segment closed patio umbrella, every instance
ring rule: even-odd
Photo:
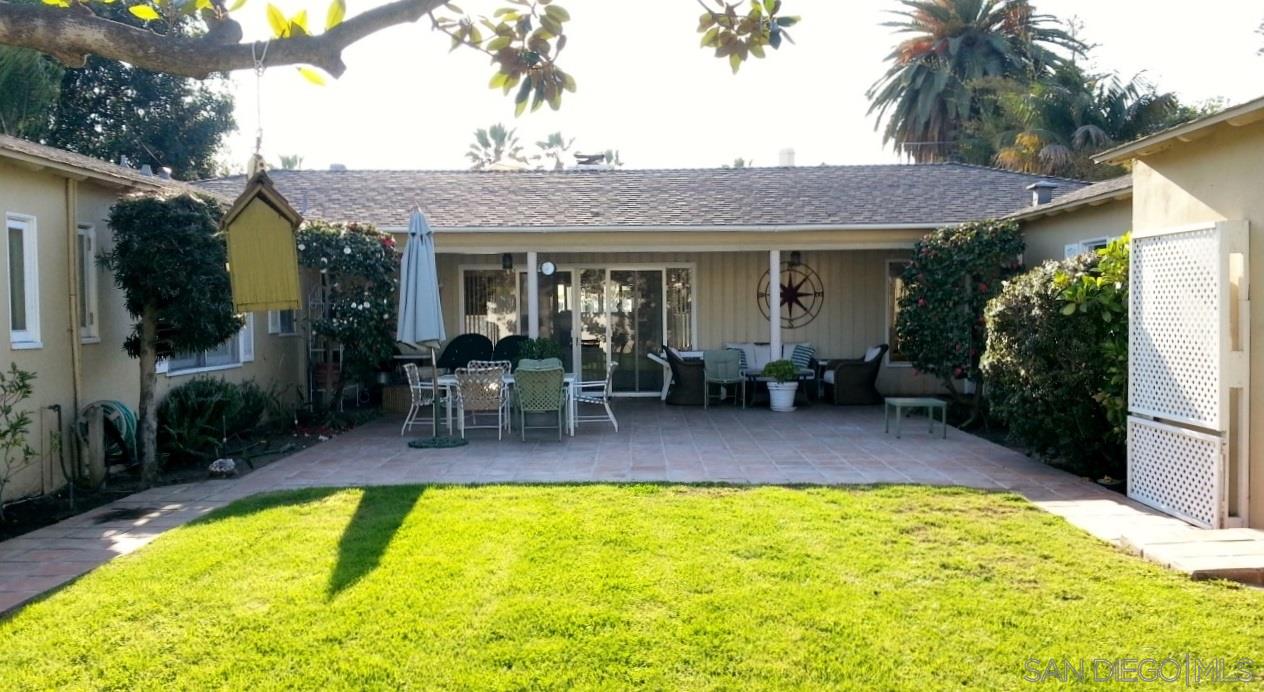
[[[415,209],[409,218],[409,237],[402,257],[397,320],[397,340],[415,347],[429,348],[433,365],[437,363],[437,349],[446,338],[440,299],[433,233],[420,209]],[[432,367],[433,408],[435,439],[438,442],[438,404],[437,369]],[[431,443],[423,446],[446,446]]]

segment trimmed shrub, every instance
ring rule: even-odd
[[[552,358],[563,359],[564,353],[561,344],[554,340],[546,337],[541,337],[523,342],[519,354],[519,359],[545,359]]]
[[[896,325],[899,351],[920,371],[936,377],[958,399],[957,380],[979,381],[978,364],[984,347],[985,337],[983,314],[987,302],[999,292],[1003,280],[1020,271],[1019,256],[1025,248],[1016,223],[1011,221],[982,221],[938,229],[915,244],[912,258],[903,275],[905,289],[899,299],[899,317]]]
[[[249,380],[239,383],[227,382],[216,377],[198,377],[171,390],[160,406],[158,412],[158,448],[168,467],[207,462],[221,455],[230,442],[263,431],[275,417],[279,406],[276,394]]]
[[[1123,478],[1125,467],[1122,411],[1126,409],[1127,317],[1127,241],[1113,244],[1109,250],[1042,265],[1006,283],[1000,294],[987,307],[987,348],[981,362],[992,415],[1004,422],[1014,440],[1046,461],[1084,476]]]

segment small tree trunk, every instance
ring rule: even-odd
[[[151,306],[146,306],[142,314],[140,329],[140,350],[139,355],[140,377],[139,410],[140,423],[138,444],[141,458],[142,484],[146,487],[150,487],[157,483],[159,467],[156,448],[156,407],[154,402],[156,385],[156,364],[157,360],[155,347],[157,328],[156,310]]]

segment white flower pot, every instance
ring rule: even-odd
[[[770,407],[773,411],[784,412],[795,411],[795,397],[799,382],[791,382],[779,383],[774,381],[767,384],[770,396]]]

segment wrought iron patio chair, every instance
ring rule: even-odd
[[[607,367],[605,380],[584,381],[576,384],[575,400],[577,409],[581,405],[599,405],[603,407],[605,413],[582,414],[576,413],[574,421],[576,425],[586,422],[609,422],[617,433],[618,422],[611,408],[612,384],[613,373],[617,366],[616,362],[610,362]]]
[[[467,429],[476,428],[490,429],[492,425],[478,425],[478,415],[495,413],[497,420],[495,427],[498,432],[498,439],[502,439],[506,423],[505,414],[506,386],[504,380],[504,372],[499,366],[490,368],[458,368],[455,373],[456,382],[455,395],[458,417],[458,429],[463,439]],[[466,424],[466,414],[470,414],[471,422]]]
[[[722,400],[724,395],[723,388],[728,386],[734,394],[734,404],[738,403],[738,392],[742,393],[740,403],[744,409],[746,405],[746,379],[741,370],[741,352],[732,349],[706,350],[703,357],[704,380],[704,408],[709,408],[709,403],[712,396],[712,386],[719,387],[718,396]]]
[[[566,397],[564,389],[564,370],[560,367],[540,368],[524,367],[521,362],[515,373],[515,404],[518,411],[522,440],[526,442],[527,414],[556,413],[556,421],[559,441],[561,441],[566,403]],[[550,428],[553,426],[529,426],[533,428]]]

